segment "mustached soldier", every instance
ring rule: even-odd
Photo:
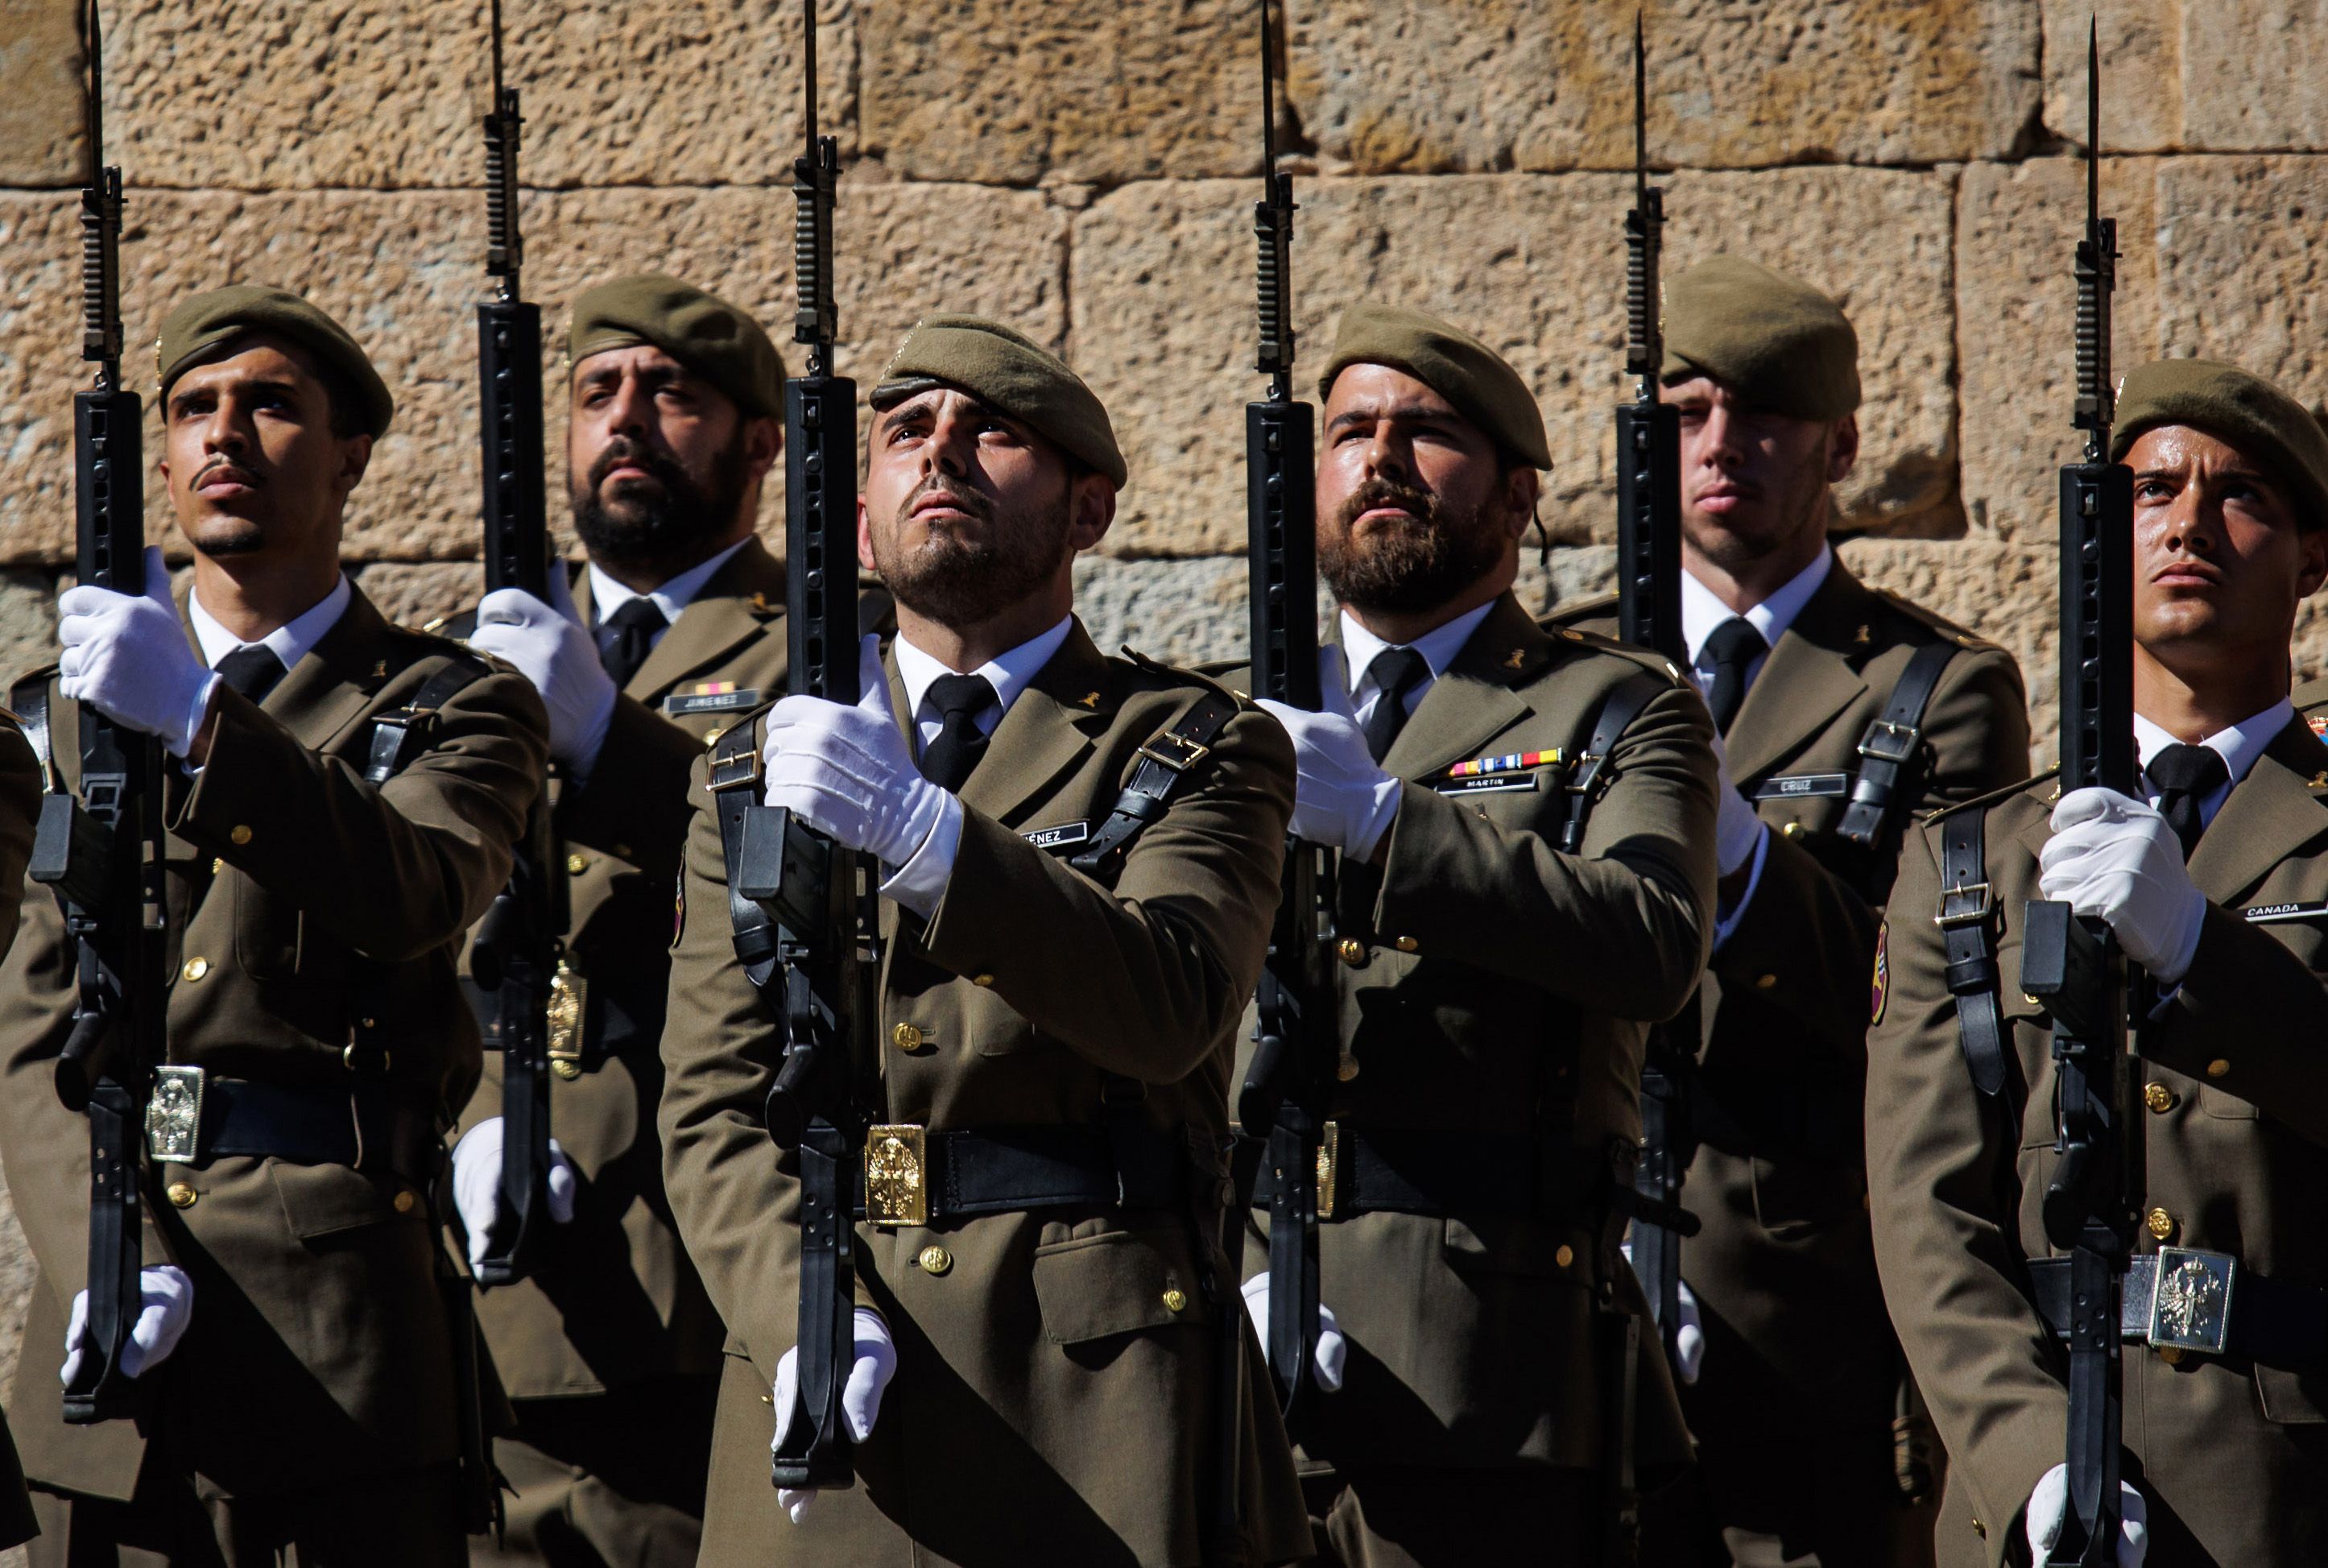
[[[1985,793],[2027,775],[2028,728],[2021,678],[2010,655],[1896,596],[1863,586],[1827,543],[1832,490],[1854,467],[1859,449],[1857,335],[1835,302],[1803,282],[1738,258],[1718,257],[1678,273],[1667,283],[1661,399],[1681,409],[1683,623],[1692,670],[1727,746],[1720,845],[1724,893],[1699,1010],[1703,1052],[1686,1104],[1698,1148],[1687,1171],[1687,1203],[1704,1225],[1681,1254],[1704,1337],[1684,1336],[1685,1402],[1713,1518],[1731,1560],[1748,1564],[1928,1562],[1937,1489],[1907,1445],[1929,1446],[1903,1367],[1875,1274],[1863,1165],[1864,984],[1903,830],[1919,810]],[[1614,634],[1612,601],[1564,612],[1557,622]]]
[[[1603,1421],[1622,1374],[1603,1353],[1608,1312],[1641,1310],[1638,1289],[1617,1248],[1640,1128],[1636,1092],[1647,1024],[1679,1008],[1696,982],[1711,918],[1715,764],[1703,704],[1663,662],[1582,631],[1539,629],[1511,591],[1548,451],[1538,406],[1513,367],[1467,333],[1414,310],[1365,305],[1345,312],[1325,372],[1316,521],[1319,569],[1340,605],[1321,714],[1269,705],[1292,734],[1300,773],[1295,835],[1338,850],[1341,1063],[1332,1103],[1331,1169],[1320,1164],[1319,1382],[1330,1387],[1296,1432],[1321,1561],[1353,1565],[1600,1560],[1613,1467]],[[1636,1430],[1644,1485],[1672,1478],[1689,1452],[1654,1329],[1639,1338]],[[1243,1290],[1265,1334],[1270,1279],[1256,1271]],[[1598,784],[1572,772],[1586,750],[1603,757]]]
[[[1279,727],[1202,680],[1097,651],[1072,612],[1072,559],[1104,536],[1127,474],[1103,406],[1064,363],[1004,325],[939,315],[915,327],[875,389],[858,550],[896,598],[898,635],[868,668],[859,707],[789,696],[717,746],[720,790],[698,776],[664,1045],[663,1139],[673,1214],[733,1337],[720,1401],[702,1562],[732,1564],[1281,1562],[1309,1554],[1287,1445],[1237,1312],[1234,1279],[1221,1248],[1232,1034],[1260,970],[1276,892],[1292,773]],[[883,949],[876,1029],[887,1165],[905,1173],[857,1225],[854,1364],[842,1367],[859,1485],[831,1493],[778,1493],[769,1486],[770,1428],[793,1410],[801,1182],[761,1121],[779,1049],[776,1023],[737,958],[718,807],[730,789],[749,790],[879,861]],[[1234,1498],[1219,1498],[1212,1478],[1225,1432],[1238,1451]],[[1218,1399],[1222,1355],[1245,1362],[1237,1407]],[[1216,1532],[1233,1501],[1242,1533]]]
[[[2268,383],[2226,364],[2170,360],[2136,368],[2123,382],[2110,456],[2133,471],[2133,700],[2141,798],[2041,779],[1925,822],[1908,843],[1880,953],[1866,1105],[1876,1251],[1887,1300],[1950,1456],[1937,1546],[1944,1564],[2042,1561],[2064,1526],[2069,1260],[2049,1246],[2041,1209],[2057,1165],[2051,1021],[2021,985],[2025,903],[2055,899],[2108,924],[2126,956],[2148,973],[2154,1006],[2132,1017],[2143,1080],[2136,1125],[2146,1172],[2123,1357],[2125,1491],[2117,1563],[2170,1564],[2319,1563],[2328,1554],[2328,1467],[2320,1444],[2328,1357],[2328,1169],[2320,1044],[2328,1022],[2322,910],[2328,906],[2328,750],[2286,695],[2289,640],[2301,601],[2328,580],[2328,438],[2307,409]]]
[[[389,624],[340,568],[343,512],[393,412],[389,391],[354,339],[314,305],[280,289],[240,285],[185,299],[164,320],[158,343],[164,479],[194,563],[191,589],[174,605],[158,549],[148,553],[146,596],[76,587],[60,599],[62,680],[20,682],[15,707],[45,706],[51,765],[70,778],[79,755],[74,701],[164,745],[171,970],[165,1075],[192,1117],[151,1130],[144,1170],[143,1311],[123,1364],[146,1388],[140,1418],[66,1426],[52,1357],[79,1355],[74,1310],[88,1272],[89,1130],[60,1104],[51,1075],[76,1001],[70,944],[47,889],[32,889],[0,981],[0,1036],[7,1054],[0,1145],[39,1271],[10,1408],[42,1520],[36,1563],[256,1562],[436,1566],[466,1560],[458,1469],[464,1413],[455,1345],[474,1331],[439,1280],[445,1259],[427,1195],[443,1165],[443,1135],[479,1075],[480,1038],[455,974],[461,937],[502,884],[545,767],[546,718],[526,681],[452,643]]]
[[[504,1542],[478,1545],[478,1560],[692,1565],[697,1554],[723,1330],[669,1216],[654,1118],[663,1079],[658,1050],[668,979],[671,895],[688,821],[687,778],[708,740],[784,687],[784,570],[755,537],[764,484],[782,448],[782,361],[759,324],[727,302],[667,276],[636,275],[597,285],[575,299],[568,333],[568,496],[588,559],[559,605],[507,587],[486,596],[466,636],[526,674],[549,708],[571,919],[558,986],[570,1022],[552,1043],[553,1233],[529,1278],[481,1293],[477,1316],[518,1422],[496,1445],[496,1463],[516,1488]],[[454,1152],[455,1191],[473,1260],[502,1216],[501,1056],[492,1050]],[[498,996],[471,987],[492,1042]]]

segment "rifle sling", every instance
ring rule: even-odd
[[[1985,810],[1972,805],[1949,813],[1941,820],[1943,894],[1935,919],[1944,933],[1947,957],[1946,983],[1956,1000],[1960,1047],[1976,1090],[1985,1099],[1995,1099],[2004,1089],[2006,1072],[2005,1047],[1998,991],[2001,981],[1995,953],[1995,915],[1985,868]]]
[[[1611,761],[1614,749],[1627,729],[1670,684],[1642,670],[1627,677],[1610,691],[1597,712],[1591,735],[1570,777],[1568,812],[1561,831],[1558,847],[1563,853],[1580,853],[1590,812],[1615,779]]]
[[[1920,647],[1911,657],[1880,718],[1871,722],[1857,747],[1861,760],[1838,831],[1840,837],[1866,850],[1883,842],[1895,826],[1901,784],[1919,757],[1922,742],[1921,727],[1928,707],[1957,646],[1950,642],[1933,642]]]
[[[1068,862],[1075,869],[1097,878],[1112,878],[1141,832],[1166,813],[1169,803],[1193,768],[1209,754],[1212,745],[1238,710],[1234,699],[1218,691],[1206,691],[1172,724],[1141,746],[1135,767],[1114,804],[1087,847]]]

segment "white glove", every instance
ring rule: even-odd
[[[467,1237],[467,1251],[473,1268],[481,1263],[504,1219],[502,1180],[505,1133],[503,1119],[497,1116],[479,1122],[457,1141],[452,1154],[454,1201]],[[577,1179],[575,1167],[554,1137],[549,1142],[551,1163],[546,1184],[548,1210],[553,1224],[569,1224],[574,1216]]]
[[[1705,1344],[1700,1304],[1686,1282],[1676,1280],[1677,1319],[1674,1348],[1678,1361],[1676,1371],[1685,1385],[1694,1385],[1700,1376]],[[1629,1239],[1620,1248],[1629,1265],[1632,1263],[1632,1244]]]
[[[121,1371],[132,1379],[168,1357],[178,1345],[191,1319],[194,1287],[186,1272],[173,1264],[143,1267],[140,1275],[140,1306],[128,1342],[121,1352]],[[60,1373],[61,1382],[69,1387],[80,1366],[89,1310],[89,1292],[83,1289],[74,1298],[66,1335],[66,1357]]]
[[[2047,1471],[2033,1488],[2025,1510],[2025,1533],[2035,1563],[2043,1563],[2058,1542],[2068,1514],[2068,1468],[2059,1463]],[[2147,1547],[2146,1502],[2139,1490],[2121,1480],[2121,1521],[2117,1553],[2117,1568],[2142,1568]]]
[[[896,1358],[894,1344],[883,1319],[870,1309],[856,1307],[853,1320],[853,1360],[842,1389],[840,1403],[845,1423],[852,1441],[864,1442],[873,1429],[886,1388],[895,1373]],[[781,1423],[770,1447],[777,1451],[795,1413],[798,1351],[787,1349],[779,1359],[773,1385],[773,1403]],[[778,1488],[778,1501],[794,1525],[801,1523],[816,1492],[812,1488]]]
[[[777,702],[769,714],[764,747],[765,805],[789,809],[842,846],[871,853],[889,868],[902,867],[962,809],[956,797],[923,776],[892,714],[877,639],[868,635],[860,644],[861,699],[853,707],[806,696],[789,696]],[[958,827],[947,840],[958,843]]]
[[[1321,1300],[1318,1308],[1319,1335],[1313,1357],[1317,1384],[1327,1392],[1338,1391],[1342,1385],[1347,1342],[1339,1330],[1334,1311]],[[1245,1281],[1240,1291],[1266,1360],[1269,1347],[1271,1291],[1269,1275],[1264,1272]]]
[[[549,578],[550,602],[547,603],[519,588],[502,588],[489,594],[480,602],[470,645],[511,663],[537,689],[549,713],[552,758],[577,773],[587,774],[605,741],[618,693],[615,681],[605,671],[594,639],[580,623],[561,565],[553,562]]]
[[[121,726],[159,737],[172,755],[183,758],[189,753],[204,720],[217,678],[190,643],[172,597],[168,571],[158,546],[145,549],[146,593],[136,596],[85,584],[67,590],[58,599],[61,693],[66,699],[88,703]]]
[[[1277,718],[1292,740],[1297,769],[1297,796],[1291,826],[1293,836],[1310,842],[1340,848],[1353,859],[1369,860],[1396,816],[1401,793],[1400,782],[1373,759],[1353,712],[1341,648],[1330,644],[1319,651],[1319,681],[1324,710],[1314,712],[1263,699],[1256,704]]]
[[[2041,888],[2046,899],[2070,902],[2079,915],[2107,920],[2126,953],[2165,986],[2177,986],[2190,969],[2200,938],[2207,902],[2190,879],[2179,840],[2160,813],[2148,804],[2100,787],[2087,787],[2064,795],[2051,814],[2053,834],[2041,851]]]
[[[1718,733],[1713,741],[1718,767],[1717,875],[1727,879],[1749,863],[1768,829],[1735,785],[1727,771],[1726,747]]]

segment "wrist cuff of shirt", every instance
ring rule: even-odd
[[[1732,905],[1726,910],[1718,911],[1713,946],[1717,952],[1742,923],[1742,916],[1753,899],[1765,867],[1769,850],[1769,836],[1766,823],[1757,837],[1745,887]]]
[[[1373,800],[1367,814],[1345,847],[1347,855],[1360,861],[1371,860],[1395,818],[1402,793],[1401,780],[1387,775],[1372,789]]]
[[[943,893],[958,855],[963,822],[963,809],[958,798],[948,792],[937,791],[941,800],[936,822],[911,855],[883,881],[878,890],[882,896],[927,918],[934,913]]]
[[[594,715],[577,732],[572,756],[559,759],[569,777],[578,783],[587,780],[605,741],[620,693],[610,679],[600,692]]]
[[[182,733],[164,738],[165,746],[174,757],[183,759],[189,755],[207,718],[214,694],[222,682],[222,678],[213,671],[206,671],[196,685]]]

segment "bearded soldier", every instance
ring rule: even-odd
[[[697,1554],[722,1329],[669,1216],[653,1118],[663,1082],[658,1047],[668,980],[671,894],[687,824],[687,776],[710,737],[782,689],[785,662],[783,569],[754,535],[764,483],[782,447],[782,363],[766,333],[744,312],[678,279],[643,274],[600,284],[575,300],[569,329],[568,491],[587,563],[556,606],[507,587],[483,601],[468,639],[524,672],[548,706],[571,919],[556,984],[562,1023],[551,1043],[552,1217],[559,1221],[529,1278],[481,1293],[478,1317],[518,1423],[496,1446],[496,1461],[517,1490],[504,1542],[478,1545],[479,1561],[692,1565]],[[499,1054],[492,1053],[453,1158],[459,1211],[473,1260],[505,1217]],[[499,995],[471,987],[491,1037]]]
[[[2322,910],[2328,906],[2328,749],[2287,698],[2289,639],[2300,603],[2328,577],[2328,438],[2308,410],[2267,382],[2225,364],[2168,360],[2125,378],[2109,457],[2133,469],[2133,699],[2140,794],[2060,787],[2049,776],[1938,815],[1910,837],[1878,953],[1866,1097],[1876,1255],[1889,1304],[1950,1456],[1937,1545],[1944,1563],[2042,1561],[2062,1529],[2067,1502],[2069,1261],[2048,1245],[2042,1205],[2057,1164],[2051,1022],[2021,978],[2024,906],[2042,897],[2106,923],[2148,981],[2132,1020],[2143,1081],[2137,1115],[2146,1186],[2122,1321],[2125,1464],[2119,1564],[2240,1563],[2308,1564],[2328,1558],[2328,1470],[2319,1379],[2328,1369],[2328,1173],[2320,1044],[2328,1027]]]
[[[1660,397],[1681,410],[1682,633],[1726,751],[1720,841],[1724,878],[1710,970],[1699,998],[1701,1061],[1685,1102],[1695,1141],[1685,1200],[1704,1227],[1681,1253],[1703,1336],[1684,1333],[1685,1402],[1713,1515],[1730,1560],[1750,1564],[1927,1562],[1936,1499],[1920,1427],[1875,1274],[1863,1156],[1863,987],[1905,825],[1926,805],[1970,799],[2027,775],[2028,730],[2022,681],[2011,656],[1897,596],[1863,586],[1827,543],[1833,489],[1856,465],[1857,334],[1835,303],[1806,283],[1741,258],[1718,256],[1668,280]],[[1556,621],[1614,634],[1613,605],[1604,600],[1563,613]]]
[[[1232,1034],[1263,962],[1292,784],[1285,738],[1276,724],[1202,680],[1097,651],[1072,613],[1072,559],[1104,536],[1127,474],[1103,406],[1063,362],[1008,327],[966,315],[932,315],[912,332],[876,388],[858,538],[896,602],[897,636],[868,659],[861,705],[790,696],[723,739],[697,783],[667,1022],[662,1126],[673,1213],[732,1335],[719,1405],[702,1561],[707,1564],[1281,1562],[1310,1552],[1286,1445],[1242,1319],[1221,1238]],[[771,1429],[792,1419],[801,1273],[798,1165],[762,1124],[781,1037],[738,959],[723,850],[724,802],[740,789],[878,860],[883,945],[875,1037],[886,1179],[857,1224],[855,1342],[845,1400],[859,1484],[840,1492],[776,1493],[768,1482]]]
[[[1715,765],[1703,703],[1662,661],[1582,631],[1539,629],[1511,591],[1548,454],[1540,410],[1513,367],[1466,332],[1413,309],[1364,305],[1346,311],[1323,375],[1316,525],[1319,568],[1339,605],[1319,714],[1269,704],[1293,737],[1299,772],[1295,836],[1338,850],[1340,1065],[1319,1170],[1320,1384],[1330,1388],[1296,1431],[1322,1561],[1353,1565],[1601,1560],[1603,1512],[1636,1455],[1610,1452],[1606,1416],[1629,1380],[1642,1482],[1671,1479],[1689,1453],[1654,1330],[1640,1334],[1632,1366],[1610,1364],[1608,1325],[1642,1302],[1619,1251],[1640,1127],[1635,1093],[1647,1024],[1673,1013],[1695,985],[1711,923]],[[1243,1291],[1265,1334],[1270,1276],[1256,1270]]]
[[[0,974],[0,1029],[10,1078],[0,1125],[13,1197],[40,1268],[10,1409],[42,1517],[35,1563],[248,1563],[293,1553],[303,1564],[436,1565],[465,1561],[460,1440],[476,1394],[458,1376],[473,1329],[430,1217],[446,1128],[477,1081],[481,1041],[455,974],[461,937],[502,884],[545,766],[545,716],[527,682],[448,641],[390,625],[341,570],[343,512],[393,412],[390,393],[357,342],[316,305],[281,289],[241,285],[188,298],[164,319],[158,343],[164,480],[194,564],[190,590],[174,605],[159,550],[149,551],[145,596],[79,586],[61,597],[61,680],[20,682],[14,705],[46,709],[49,766],[70,776],[79,756],[73,702],[159,739],[165,750],[171,983],[162,1075],[186,1117],[151,1123],[141,1182],[146,1227],[141,1313],[122,1365],[146,1389],[138,1418],[63,1425],[57,1358],[76,1366],[90,1213],[88,1125],[60,1104],[52,1073],[76,1005],[71,943],[45,888],[27,893],[19,937]]]

